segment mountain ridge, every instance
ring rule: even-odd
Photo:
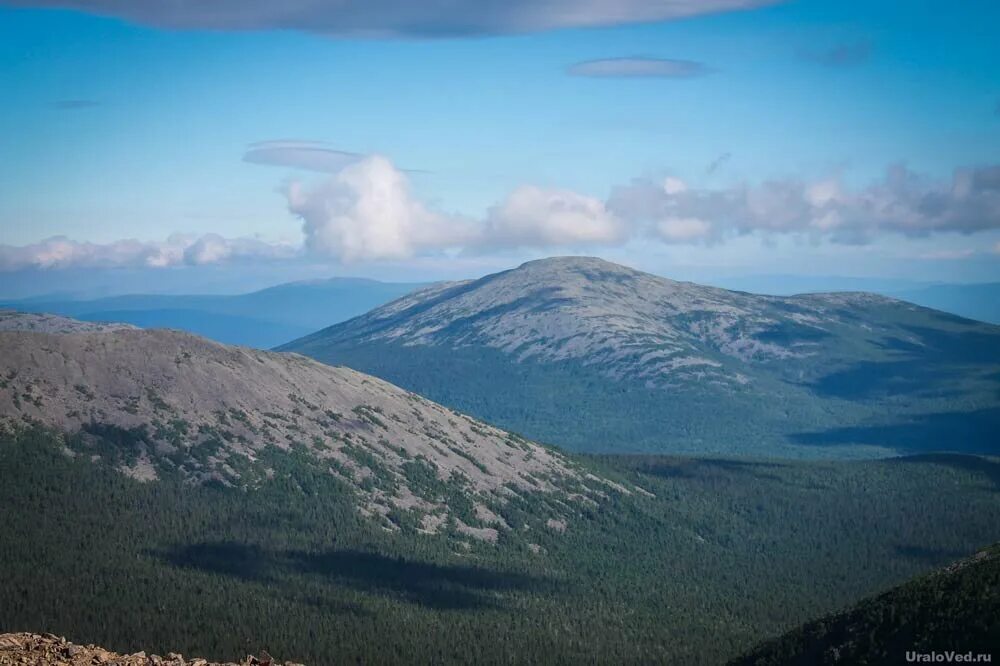
[[[43,425],[67,433],[68,454],[109,457],[123,473],[149,482],[166,473],[196,482],[249,487],[268,482],[288,457],[298,458],[341,483],[359,497],[359,510],[395,530],[402,519],[432,533],[452,520],[463,533],[492,541],[507,524],[498,514],[505,502],[532,493],[548,494],[570,504],[591,503],[610,493],[631,491],[583,472],[561,454],[440,406],[379,379],[345,368],[333,368],[302,356],[230,347],[178,331],[109,327],[83,330],[66,333],[0,330],[0,429],[15,430],[25,424]],[[464,498],[470,509],[459,515],[449,499]],[[561,522],[568,511],[554,509],[550,519]],[[33,324],[36,315],[21,315],[22,320]]]
[[[726,355],[745,360],[752,358],[784,358],[801,352],[747,336],[744,331],[728,332],[736,315],[745,318],[752,313],[738,300],[745,296],[767,303],[790,304],[793,300],[820,310],[836,306],[883,304],[910,307],[887,297],[863,292],[841,292],[784,297],[759,296],[659,277],[592,257],[559,257],[527,262],[517,268],[475,280],[443,284],[411,293],[369,313],[279,347],[284,350],[308,346],[309,341],[326,335],[350,332],[366,341],[386,339],[413,345],[434,345],[461,321],[530,308],[552,311],[567,305],[576,305],[571,318],[543,322],[535,335],[514,336],[502,329],[506,322],[481,327],[478,338],[466,333],[456,344],[477,339],[509,353],[516,352],[520,361],[537,354],[550,361],[604,353],[614,359],[625,359],[630,347],[641,346],[647,353],[633,360],[631,371],[642,365],[641,378],[686,365],[718,366],[714,361],[697,356],[705,343]],[[684,332],[669,319],[698,309],[717,315],[714,321],[696,324]],[[490,291],[490,299],[471,300],[470,294],[492,284],[511,281],[515,283]],[[650,352],[669,344],[672,363],[652,363]],[[817,321],[811,312],[793,312],[790,319],[808,328]],[[656,303],[642,295],[657,290],[669,297]],[[554,342],[565,346],[565,352],[546,352],[544,344]],[[392,315],[405,315],[411,320],[406,327],[393,320]],[[759,318],[760,330],[775,319]],[[450,308],[444,306],[453,301],[461,301]]]
[[[833,433],[835,428],[878,425],[878,419],[912,419],[927,413],[950,413],[975,407],[991,423],[1000,419],[991,367],[1000,372],[1000,327],[974,322],[873,293],[841,292],[792,296],[763,296],[671,280],[594,258],[562,257],[535,261],[476,280],[436,285],[408,294],[370,312],[278,347],[374,374],[489,421],[570,448],[596,450],[584,431],[560,424],[581,405],[607,413],[594,417],[597,436],[648,451],[733,453],[734,449],[707,448],[695,442],[721,439],[725,432],[712,432],[713,408],[742,420],[749,411],[762,437],[784,430],[774,445],[747,454],[822,455],[822,450],[808,442],[816,426]],[[842,443],[860,453],[890,449],[873,436]],[[950,397],[934,384],[949,374],[968,385]],[[637,426],[626,423],[623,412],[638,408],[636,400],[643,403]],[[476,373],[490,374],[506,388],[499,392]],[[500,393],[515,391],[531,395],[521,402]],[[674,443],[655,442],[657,430]],[[532,416],[530,410],[547,410],[546,418]],[[558,394],[575,391],[575,402]],[[655,425],[650,421],[659,411],[664,417]],[[621,401],[620,393],[629,393],[636,399]]]

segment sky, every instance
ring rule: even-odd
[[[407,2],[400,0],[146,0],[0,0],[0,287],[32,283],[67,292],[89,275],[144,276],[136,285],[177,284],[232,289],[285,279],[341,274],[410,281],[476,276],[542,256],[587,253],[684,280],[765,274],[862,276],[945,282],[1000,281],[1000,2],[932,0],[486,0]]]

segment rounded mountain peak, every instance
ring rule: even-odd
[[[641,271],[597,257],[587,256],[574,256],[570,255],[544,258],[525,262],[511,272],[575,272],[596,271],[603,276],[610,274],[640,274]]]

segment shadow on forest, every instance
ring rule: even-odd
[[[643,474],[668,479],[714,482],[736,481],[749,478],[787,484],[787,479],[773,471],[783,468],[783,463],[729,459],[693,458],[679,458],[654,455],[630,455],[621,455],[593,456],[620,468],[625,468]]]
[[[835,446],[861,444],[893,448],[905,453],[922,453],[934,451],[955,451],[964,453],[1000,455],[1000,442],[997,437],[1000,427],[1000,408],[988,408],[966,412],[950,412],[934,413],[915,416],[909,422],[869,426],[846,426],[815,432],[795,433],[789,436],[795,443],[816,446]]]
[[[1000,462],[971,455],[951,454],[943,453],[939,454],[928,454],[902,457],[886,460],[889,464],[926,463],[945,465],[958,470],[974,473],[985,477],[992,486],[993,492],[1000,492]]]
[[[470,610],[501,607],[501,594],[505,592],[546,590],[551,591],[552,583],[544,578],[471,566],[445,565],[411,560],[356,550],[333,550],[322,552],[288,551],[271,551],[258,546],[230,542],[210,543],[206,542],[178,547],[159,556],[171,565],[259,582],[274,583],[292,576],[315,576],[332,585],[348,587],[359,591],[394,597],[437,610]]]
[[[847,368],[822,377],[808,386],[820,396],[857,401],[864,401],[887,396],[906,396],[934,398],[960,397],[964,392],[955,388],[956,382],[967,376],[967,372],[959,368],[934,365],[920,359],[903,361],[865,361],[854,364]]]
[[[885,396],[918,396],[934,398],[958,397],[967,392],[962,389],[961,382],[969,377],[969,365],[1000,365],[1000,335],[975,331],[944,331],[922,327],[910,326],[904,328],[915,336],[918,342],[892,337],[873,343],[887,354],[885,360],[860,362],[820,378],[809,385],[820,396],[859,401]],[[990,375],[985,379],[997,381],[998,375]]]

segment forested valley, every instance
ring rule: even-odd
[[[62,435],[33,428],[0,440],[0,506],[4,506],[4,533],[0,543],[0,631],[43,630],[122,651],[172,649],[219,659],[235,659],[262,647],[281,657],[311,664],[415,662],[718,663],[740,655],[759,642],[1000,540],[1000,462],[992,458],[950,454],[855,462],[804,462],[711,458],[597,456],[576,458],[586,468],[646,490],[579,507],[569,521],[524,531],[534,506],[512,501],[503,518],[511,525],[495,544],[470,540],[451,528],[432,536],[405,525],[391,531],[361,516],[336,479],[290,457],[256,490],[193,485],[178,478],[142,483],[73,451],[74,443]]]

